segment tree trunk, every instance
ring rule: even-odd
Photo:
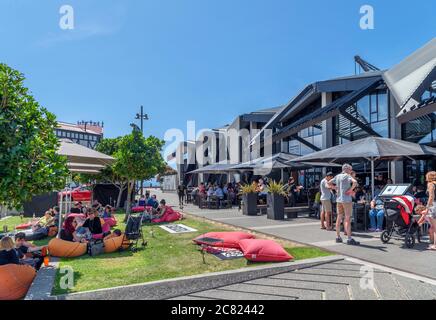
[[[119,191],[118,198],[117,196],[116,208],[120,208],[120,204],[123,192],[124,191],[126,187],[126,183],[120,183],[119,186],[116,184],[114,185],[118,187]]]
[[[124,222],[127,222],[128,217],[130,213],[131,200],[131,196],[132,190],[134,187],[134,181],[129,181],[128,184],[128,189],[127,187],[128,192],[127,197],[126,212],[124,220]]]

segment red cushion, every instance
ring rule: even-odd
[[[167,208],[164,215],[161,218],[155,219],[152,220],[153,223],[157,223],[172,222],[180,220],[182,217],[182,216],[179,212],[175,211],[170,207],[167,207]]]
[[[240,248],[239,244],[241,240],[246,239],[254,239],[254,236],[252,234],[241,232],[211,232],[202,235],[193,240],[196,243],[200,245],[202,244],[219,247],[230,248],[234,248],[238,249]],[[202,241],[202,238],[206,238],[219,239],[223,241],[210,242],[206,241],[208,242]]]
[[[286,252],[281,245],[272,240],[258,239],[249,239],[247,240],[240,240],[239,244],[244,256],[247,260],[259,262],[283,262],[288,261],[294,258]]]
[[[131,211],[135,213],[143,212],[145,211],[145,207],[143,206],[139,206],[135,207],[132,207]]]
[[[26,223],[24,224],[23,224],[16,226],[16,229],[19,230],[24,230],[29,229],[32,225],[32,223]]]

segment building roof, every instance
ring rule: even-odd
[[[416,51],[401,62],[387,71],[383,73],[383,77],[391,91],[395,99],[401,108],[410,107],[419,102],[423,92],[431,86],[436,76],[436,38],[434,38],[423,47]]]
[[[103,134],[101,133],[103,132],[98,132],[94,130],[87,128],[86,130],[82,127],[76,124],[73,124],[65,122],[58,121],[58,129],[76,132],[92,134],[99,135]]]

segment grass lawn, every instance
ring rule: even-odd
[[[201,234],[212,231],[230,231],[235,230],[224,225],[211,222],[199,218],[187,217],[182,223],[199,231],[197,232],[182,234],[171,234],[157,226],[146,225],[142,228],[148,244],[144,250],[137,252],[120,252],[93,257],[86,255],[78,258],[61,260],[60,267],[70,266],[74,271],[74,289],[64,290],[59,287],[61,275],[58,273],[52,293],[56,295],[67,293],[85,291],[146,282],[206,273],[229,270],[260,265],[258,264],[247,264],[246,259],[241,259],[222,261],[211,255],[206,254],[206,265],[202,260],[202,256],[197,246],[193,244],[192,239]],[[317,248],[297,246],[290,242],[281,242],[286,250],[297,260],[330,255],[330,253]],[[14,217],[0,222],[0,228],[6,223],[11,230],[14,226],[22,223],[19,217]],[[124,214],[117,214],[118,221],[122,221]],[[123,229],[125,224],[119,223],[118,229]],[[37,243],[39,245],[45,244],[48,240],[44,240]]]

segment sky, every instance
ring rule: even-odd
[[[309,83],[334,77],[354,74],[354,55],[358,55],[382,69],[391,67],[435,37],[436,23],[434,16],[436,2],[427,0],[403,1],[381,0],[318,0],[306,1],[284,0],[45,0],[0,0],[0,61],[25,74],[27,86],[40,104],[55,114],[59,120],[74,123],[80,120],[104,121],[106,137],[114,137],[131,132],[131,125],[142,104],[150,119],[144,123],[144,133],[162,138],[168,129],[176,128],[186,132],[186,121],[196,120],[196,129],[220,127],[231,122],[237,115],[265,108],[283,105]],[[374,30],[360,29],[360,7],[368,4],[374,8]],[[70,5],[74,11],[74,29],[61,30],[60,21],[64,15],[59,12],[62,5]]]

